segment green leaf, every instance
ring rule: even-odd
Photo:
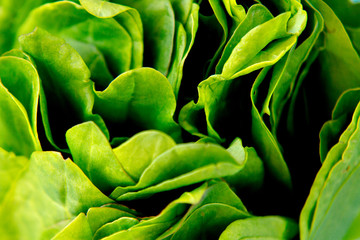
[[[58,149],[64,147],[65,131],[74,125],[80,122],[91,120],[97,123],[105,134],[108,133],[100,116],[93,114],[92,110],[94,102],[94,84],[90,79],[90,72],[80,56],[75,50],[62,39],[50,34],[44,30],[38,28],[33,32],[26,35],[22,35],[19,39],[22,49],[34,59],[41,79],[42,90],[40,94],[40,108],[46,135],[49,141]],[[56,132],[51,124],[56,125]]]
[[[144,41],[145,45],[144,50],[144,66],[154,68],[166,76],[168,73],[171,61],[175,34],[175,15],[170,0],[159,0],[155,3],[151,0],[140,0],[136,1],[128,0],[117,0],[112,2],[114,2],[132,7],[138,10],[140,14],[144,29]]]
[[[113,150],[116,156],[122,164],[124,168],[135,181],[139,180],[142,174],[151,163],[160,155],[173,147],[177,144],[167,135],[161,132],[152,130],[148,130],[139,133],[130,138],[130,139]]]
[[[79,5],[68,1],[62,1],[49,4],[43,5],[33,10],[27,19],[19,30],[19,35],[31,32],[35,27],[39,27],[54,35],[61,37],[79,53],[91,72],[91,79],[95,81],[98,85],[104,88],[113,80],[113,76],[116,76],[130,69],[132,57],[132,40],[127,31],[118,22],[113,19],[98,18],[91,15],[83,8]]]
[[[251,128],[253,137],[255,142],[255,146],[259,149],[260,152],[264,153],[261,157],[272,175],[276,179],[290,188],[292,187],[291,176],[288,168],[281,151],[280,145],[270,131],[263,120],[256,106],[258,89],[265,77],[269,69],[270,68],[265,68],[260,72],[253,85],[251,90],[252,112],[251,110],[252,118],[252,126]]]
[[[55,0],[35,0],[31,1],[21,0],[6,1],[2,0],[0,3],[1,10],[0,13],[0,22],[2,23],[0,26],[0,55],[6,51],[11,50],[16,40],[16,35],[17,31],[20,26],[24,21],[32,9],[36,8],[36,7],[48,2],[52,2]]]
[[[53,237],[52,240],[65,240],[69,239],[78,240],[91,240],[93,235],[91,229],[87,221],[86,217],[84,213],[80,213],[75,219],[60,232]]]
[[[220,59],[216,67],[216,73],[221,74],[223,68],[225,63],[228,59],[234,49],[240,41],[245,35],[248,32],[253,28],[273,18],[272,14],[269,11],[266,7],[260,4],[255,4],[250,7],[243,21],[238,26],[231,37],[227,43]]]
[[[175,111],[176,105],[175,97],[170,84],[166,78],[159,72],[151,68],[140,68],[132,70],[120,75],[103,91],[96,91],[96,96],[95,100],[94,111],[102,116],[107,123],[119,125],[125,123],[134,125],[141,128],[137,130],[154,129],[162,131],[168,134],[177,141],[180,141],[180,127],[174,122],[173,117]],[[113,134],[122,136],[124,129],[120,129],[120,132],[112,131]],[[132,131],[130,134],[134,134]]]
[[[242,169],[243,165],[235,159],[225,150],[219,146],[212,144],[189,143],[187,144],[180,144],[163,153],[159,156],[145,169],[136,185],[127,187],[118,187],[111,195],[111,197],[118,200],[129,200],[146,197],[158,192],[166,191],[204,181],[209,179],[227,176],[234,174]]]
[[[10,190],[13,183],[16,182],[17,178],[21,175],[22,171],[27,168],[28,160],[26,157],[20,156],[15,156],[15,154],[11,153],[8,152],[0,148],[0,179],[2,179],[0,182],[0,204],[1,204],[5,197],[8,191]]]
[[[238,220],[230,224],[226,229],[220,236],[219,240],[244,239],[282,239],[293,239],[298,232],[297,225],[293,220],[282,217],[276,216],[267,216],[263,217],[255,217],[243,219]]]
[[[132,48],[131,69],[137,68],[142,66],[144,46],[143,41],[143,27],[140,16],[137,10],[127,7],[123,5],[113,3],[99,0],[80,0],[81,5],[91,14],[98,18],[114,18],[127,32],[131,36]]]
[[[355,239],[360,237],[360,233],[355,226],[358,226],[360,218],[359,192],[356,187],[356,184],[360,178],[358,154],[359,156],[360,133],[359,129],[360,125],[358,120],[356,128],[350,138],[339,162],[334,165],[329,174],[318,198],[310,231],[309,239],[329,239],[329,237],[336,239]]]
[[[95,185],[104,192],[109,193],[118,186],[126,186],[135,184],[134,180],[129,175],[114,153],[106,137],[96,125],[92,122],[88,122],[73,127],[66,132],[66,139],[75,164],[77,164]]]
[[[226,79],[235,78],[239,76],[269,65],[276,62],[289,50],[296,40],[296,36],[289,36],[287,29],[287,24],[291,15],[288,11],[250,30],[240,41],[235,47],[225,63],[221,73]],[[260,51],[266,47],[267,46],[266,50]],[[280,41],[271,42],[278,39]],[[270,31],[264,29],[272,29]]]
[[[121,230],[122,226],[116,232],[116,229],[111,230],[111,225],[109,226],[110,230],[108,233],[110,234],[107,239],[138,239],[140,238],[153,239],[159,236],[169,229],[170,231],[175,228],[172,227],[186,212],[191,206],[195,206],[199,203],[206,193],[208,189],[208,184],[204,183],[203,185],[195,189],[190,192],[186,192],[182,194],[179,198],[173,201],[164,209],[163,209],[159,215],[141,220],[138,224],[132,226],[128,229]],[[114,225],[124,225],[120,217],[117,222],[113,222]],[[106,226],[104,226],[104,233],[105,231]],[[126,219],[127,222],[130,219]]]
[[[29,61],[17,57],[5,56],[0,58],[0,77],[1,81],[0,86],[0,100],[1,104],[0,113],[0,130],[2,134],[0,142],[0,146],[7,151],[14,152],[15,154],[29,157],[32,152],[37,150],[41,150],[41,148],[37,133],[37,112],[40,87],[39,86],[39,77],[35,68]]]
[[[123,217],[132,217],[132,218],[136,217],[132,214],[126,211],[114,208],[114,207],[108,204],[100,207],[94,207],[89,209],[86,215],[87,219],[93,234],[94,233],[95,234],[97,230],[107,223],[109,223]]]
[[[103,205],[112,201],[100,192],[71,160],[64,160],[59,153],[51,152],[36,152],[31,155],[29,166],[22,173],[12,185],[0,206],[0,234],[3,239],[29,239],[33,240],[46,238],[49,239],[65,227],[69,221],[82,212],[86,212],[89,208]]]
[[[199,15],[198,17],[199,11],[199,6],[196,4],[192,4],[191,13],[186,22],[184,26],[176,22],[176,36],[173,54],[172,64],[167,77],[169,81],[173,88],[176,98],[177,98],[180,87],[180,85],[183,75],[183,68],[187,57],[194,43],[196,34],[198,27]]]
[[[335,105],[336,101],[343,91],[351,88],[355,88],[359,86],[360,78],[360,69],[357,67],[360,63],[360,56],[354,48],[350,39],[342,23],[331,8],[323,1],[310,1],[322,15],[325,23],[324,32],[324,37],[323,39],[325,48],[319,54],[318,60],[320,64],[319,69],[321,78],[319,78],[321,89],[318,89],[325,95],[326,101],[326,109],[330,112]]]
[[[191,208],[174,229],[169,231],[166,235],[173,234],[172,239],[205,239],[218,237],[228,224],[238,219],[246,218],[251,216],[247,211],[241,201],[229,187],[225,182],[219,181],[211,181],[201,201],[196,205]]]
[[[244,168],[237,173],[231,176],[225,178],[228,183],[233,186],[237,189],[248,189],[252,191],[257,190],[262,186],[264,178],[264,165],[262,161],[257,154],[256,150],[251,147],[243,147],[241,140],[238,138],[232,142],[227,151],[231,153],[234,157],[239,159],[238,161],[244,162]]]
[[[318,200],[323,189],[326,183],[330,173],[335,165],[343,158],[344,151],[348,148],[348,144],[350,139],[355,133],[359,121],[360,111],[360,105],[358,104],[354,112],[351,122],[347,128],[342,134],[340,138],[338,143],[331,148],[326,157],[321,168],[318,173],[311,188],[310,193],[303,208],[301,212],[300,219],[300,231],[304,239],[308,239],[311,233],[310,229],[311,230],[313,223],[314,212],[317,206]]]
[[[323,162],[328,152],[332,146],[339,138],[342,132],[348,123],[349,117],[353,114],[360,99],[360,89],[349,89],[342,94],[337,101],[332,113],[332,120],[330,120],[324,124],[320,132],[320,153],[321,161]]]

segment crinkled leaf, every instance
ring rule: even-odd
[[[165,152],[155,159],[145,170],[142,174],[138,182],[135,186],[123,187],[118,187],[111,195],[111,197],[120,200],[128,200],[145,197],[161,191],[166,191],[189,185],[210,179],[232,175],[241,170],[244,165],[236,161],[225,149],[213,144],[188,143],[178,145]]]
[[[89,120],[96,122],[102,130],[107,134],[107,130],[100,116],[93,114],[92,110],[94,102],[94,94],[93,90],[94,84],[90,79],[90,72],[80,56],[73,48],[62,39],[50,34],[44,30],[38,28],[33,32],[26,35],[22,35],[19,39],[22,49],[34,59],[41,79],[42,90],[40,94],[40,109],[47,138],[57,148],[65,146],[63,144],[66,130],[77,123]]]
[[[240,171],[234,175],[225,178],[228,183],[238,189],[243,189],[258,190],[262,186],[264,178],[264,165],[262,161],[257,154],[256,150],[251,147],[243,147],[241,140],[238,138],[232,142],[227,151],[231,153],[234,157],[240,159],[237,161],[241,162],[244,161],[245,163],[244,168]]]
[[[31,155],[29,166],[22,173],[12,185],[0,206],[0,215],[2,220],[0,222],[0,234],[3,239],[32,239],[30,240],[42,239],[42,234],[51,237],[61,230],[68,221],[74,218],[81,212],[85,212],[91,207],[100,206],[111,201],[96,188],[76,165],[70,160],[64,160],[59,153],[51,152],[36,152]]]
[[[98,18],[91,15],[83,8],[79,5],[68,1],[63,1],[50,4],[43,5],[35,9],[31,13],[22,26],[19,31],[19,35],[31,32],[35,27],[39,27],[51,33],[64,39],[79,53],[91,72],[91,79],[95,81],[98,85],[104,88],[113,80],[113,76],[116,76],[130,69],[132,58],[132,40],[125,28],[115,20],[110,18]]]
[[[81,5],[91,14],[99,18],[114,18],[127,32],[130,36],[132,41],[132,52],[131,65],[131,69],[143,66],[142,65],[144,47],[143,40],[143,27],[140,16],[137,10],[130,8],[126,6],[109,2],[98,0],[80,0]]]
[[[151,0],[140,0],[136,1],[128,0],[116,0],[117,3],[127,5],[138,10],[140,14],[144,29],[144,66],[154,68],[166,76],[169,69],[172,56],[175,32],[175,15],[170,0],[159,0],[155,2]]]

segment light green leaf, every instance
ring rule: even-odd
[[[298,229],[297,224],[293,220],[282,217],[276,216],[266,216],[264,217],[254,217],[243,219],[238,220],[230,224],[226,229],[221,235],[219,239],[220,240],[245,239],[249,240],[254,239],[274,240],[277,239],[293,239],[297,233]]]
[[[135,186],[123,187],[118,187],[111,195],[111,197],[120,200],[128,200],[145,197],[161,191],[166,191],[204,181],[210,179],[232,175],[241,170],[244,164],[238,162],[225,150],[219,146],[212,144],[202,144],[198,143],[194,144],[189,143],[178,145],[165,152],[158,157],[145,169],[138,182]]]
[[[37,150],[41,150],[41,148],[37,133],[37,113],[39,94],[39,77],[35,68],[29,61],[17,57],[5,56],[0,58],[0,93],[1,91],[0,98],[1,105],[0,112],[0,127],[2,135],[0,142],[0,146],[7,151],[14,152],[15,154],[29,157],[32,152]]]
[[[66,224],[82,212],[86,212],[89,208],[103,205],[112,201],[100,192],[71,160],[64,160],[59,153],[51,152],[36,152],[31,155],[29,166],[22,173],[12,185],[0,206],[0,234],[3,239],[29,239],[33,240],[42,239],[42,235],[48,239],[64,228],[64,224]]]
[[[28,160],[26,157],[20,156],[15,156],[15,154],[11,153],[8,152],[0,148],[0,180],[1,178],[0,185],[0,204],[1,204],[7,193],[10,190],[13,183],[16,182],[17,178],[21,175],[22,171],[27,168]]]
[[[106,137],[96,125],[92,122],[88,122],[73,127],[66,132],[66,139],[75,164],[77,164],[95,185],[101,190],[106,193],[110,192],[118,186],[123,186],[134,185],[135,181],[129,175],[114,153]]]
[[[75,219],[60,232],[53,237],[52,240],[65,240],[69,239],[78,240],[91,240],[93,235],[91,229],[84,213],[80,213]]]

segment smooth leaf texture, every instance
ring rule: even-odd
[[[290,172],[284,159],[281,150],[280,145],[270,131],[261,117],[259,111],[256,106],[257,100],[257,94],[255,94],[259,92],[259,87],[263,81],[269,69],[270,68],[264,68],[260,73],[256,79],[252,87],[251,91],[252,111],[251,109],[252,119],[252,131],[253,137],[257,147],[263,152],[267,154],[261,157],[267,165],[272,175],[278,180],[283,183],[290,188],[292,185]]]
[[[359,134],[359,120],[355,130],[348,142],[341,159],[332,169],[329,173],[328,177],[320,193],[315,211],[311,229],[310,232],[309,239],[327,239],[330,237],[334,239],[354,239],[358,238],[360,233],[356,226],[358,226],[360,217],[359,195],[355,184],[358,180],[360,175],[358,170],[359,168],[359,162],[356,156],[359,148],[359,143],[360,139]]]
[[[166,78],[159,72],[151,68],[140,68],[138,69],[129,71],[119,76],[103,91],[96,91],[94,111],[102,116],[107,123],[119,125],[125,123],[134,125],[142,130],[149,129],[155,129],[160,130],[168,134],[177,141],[180,141],[180,127],[174,122],[173,117],[175,111],[176,105],[175,97],[170,84]],[[122,132],[127,129],[119,129],[120,132],[116,132],[114,128],[113,134],[123,136]],[[129,128],[131,134],[133,134]]]
[[[226,229],[220,236],[219,240],[244,239],[290,239],[294,238],[298,231],[296,223],[289,219],[277,216],[268,216],[264,217],[255,217],[238,220],[230,224]]]

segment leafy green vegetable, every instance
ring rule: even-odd
[[[83,240],[138,239],[318,239],[360,239],[360,194],[358,190],[360,95],[360,38],[360,1],[318,0],[284,0],[254,1],[219,0],[55,0],[0,0],[0,239],[79,239]]]

